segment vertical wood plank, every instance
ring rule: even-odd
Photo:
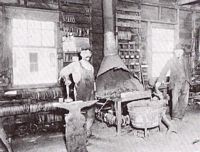
[[[176,6],[176,22],[177,24],[175,26],[175,46],[179,44],[179,40],[180,28],[180,10],[179,6]]]
[[[147,50],[146,49],[147,53],[147,61],[149,66],[148,69],[148,75],[151,80],[152,78],[152,41],[151,43],[152,35],[152,31],[151,22],[147,22],[147,48],[146,46]]]

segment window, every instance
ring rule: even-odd
[[[30,72],[37,72],[38,70],[38,54],[36,53],[31,53],[29,54],[30,64]]]
[[[152,77],[158,77],[162,69],[167,61],[171,58],[173,54],[174,44],[174,29],[155,28],[152,28]]]
[[[31,20],[13,19],[13,45],[16,46],[22,46],[27,47],[25,46],[40,47],[54,47],[55,43],[54,38],[55,40],[54,31],[54,23],[52,22],[44,22]]]
[[[22,85],[52,83],[57,83],[57,61],[56,40],[56,36],[55,23],[46,21],[29,20],[21,19],[12,19],[12,48],[14,65],[13,68],[13,85]]]

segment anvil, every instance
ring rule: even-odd
[[[81,109],[85,107],[89,107],[93,105],[97,102],[97,100],[94,100],[90,101],[76,101],[70,102],[54,103],[54,106],[60,108],[65,109],[69,111],[69,113],[65,115],[65,121],[66,125],[65,126],[65,130],[66,144],[67,152],[88,152],[86,147],[87,137],[86,126],[86,122],[85,118],[83,114],[81,114]]]

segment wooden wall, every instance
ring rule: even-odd
[[[192,9],[187,7],[185,8],[181,7],[177,8],[174,4],[175,0],[143,0],[141,5],[142,29],[141,36],[142,34],[142,41],[141,48],[142,52],[143,60],[149,64],[151,64],[149,56],[150,52],[149,53],[150,47],[148,40],[149,34],[149,28],[148,30],[150,24],[155,23],[160,24],[166,26],[170,25],[175,27],[178,33],[177,36],[177,43],[181,43],[188,51],[191,51],[192,45],[192,39],[195,35],[193,34],[200,25],[200,11],[196,11],[193,7]],[[102,12],[103,14],[102,5],[102,0],[91,0],[92,4],[92,14],[91,12],[92,18],[91,17],[92,25],[92,38],[91,42],[93,51],[93,64],[95,68],[95,74],[97,74],[99,68],[103,57],[103,19]],[[3,6],[8,5],[20,6],[25,7],[33,7],[51,9],[59,9],[57,0],[49,0],[48,5],[42,5],[39,3],[35,4],[32,2],[27,2],[27,0],[0,0],[0,61],[5,63],[0,64],[1,72],[7,63],[8,65],[6,58],[2,59],[3,53],[3,40],[5,36],[3,36]],[[84,0],[64,0],[69,2],[84,3]],[[179,16],[177,19],[177,11],[179,8]],[[131,0],[137,2],[139,0]]]
[[[0,51],[1,49],[0,54],[0,61],[1,61],[4,59],[2,58],[3,56],[2,52],[3,48],[3,7],[0,7]],[[0,69],[2,69],[2,62],[0,65]]]
[[[151,26],[152,24],[156,24],[163,27],[174,27],[176,36],[175,40],[175,44],[178,44],[185,48],[186,52],[187,51],[191,61],[192,63],[192,55],[193,41],[198,28],[199,28],[199,23],[200,19],[199,8],[197,8],[189,6],[179,6],[175,5],[175,0],[143,0],[141,8],[142,12],[142,38],[142,48],[144,59],[145,60],[147,61],[150,66],[151,64],[151,46],[149,40],[151,36],[149,32],[151,30]],[[149,67],[149,75],[151,75],[151,67]]]
[[[12,64],[10,60],[8,59],[11,58],[12,60],[12,56],[8,57],[9,55],[7,47],[7,39],[5,31],[6,23],[5,18],[2,16],[6,15],[3,12],[5,6],[14,6],[27,8],[40,8],[50,10],[55,10],[64,11],[67,15],[67,13],[72,14],[80,13],[80,14],[85,12],[79,12],[81,7],[81,5],[84,9],[86,1],[88,4],[89,0],[57,0],[49,0],[46,4],[39,2],[41,1],[27,0],[0,0],[0,72],[5,70],[9,68],[10,72],[7,72],[9,78],[11,81]],[[102,0],[91,0],[92,11],[91,14],[91,19],[92,23],[90,31],[90,41],[93,51],[92,49],[93,55],[93,63],[95,70],[95,75],[96,75],[100,66],[102,58],[103,58],[103,28],[102,7]],[[60,50],[61,52],[62,48],[59,44],[58,47],[58,51],[59,61],[61,61],[60,58],[63,55],[60,55]],[[64,8],[59,7],[59,3],[65,4],[66,8],[62,7]],[[58,38],[59,41],[63,40],[61,38],[62,32],[60,32]],[[63,64],[59,62],[59,69],[61,69]],[[84,23],[84,18],[78,18],[83,20],[80,21]],[[77,9],[76,5],[78,5]]]

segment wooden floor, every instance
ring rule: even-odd
[[[160,132],[155,131],[151,133],[149,137],[145,138],[138,137],[132,129],[131,127],[127,127],[122,130],[122,137],[116,136],[115,127],[107,127],[106,124],[102,123],[96,121],[93,127],[93,132],[94,136],[89,139],[88,150],[90,152],[162,152],[200,152],[200,106],[195,105],[189,107],[183,122],[181,122],[180,127],[178,134],[173,134],[166,136],[166,129],[164,125],[161,128]],[[54,134],[39,135],[31,136],[23,138],[18,138],[13,140],[13,145],[14,152],[67,152],[65,146],[63,135],[62,133],[52,133]]]

